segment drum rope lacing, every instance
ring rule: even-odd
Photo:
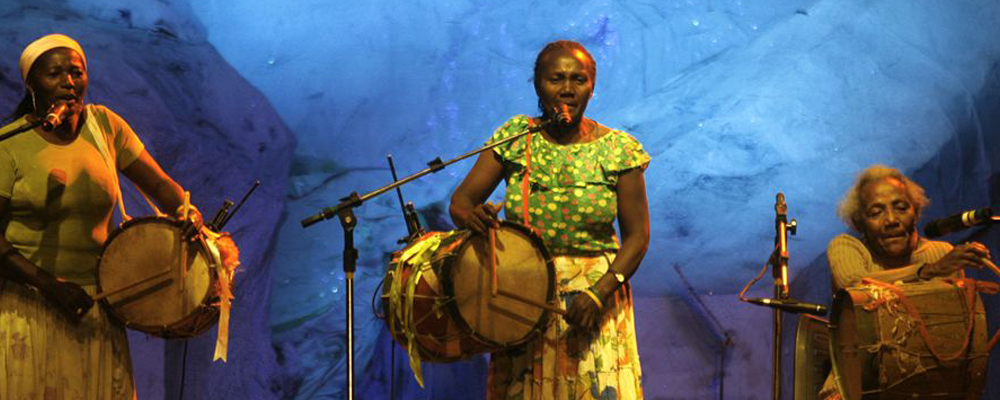
[[[873,309],[884,303],[896,300],[901,304],[916,326],[921,337],[926,347],[939,362],[945,362],[957,360],[965,353],[969,346],[974,326],[975,306],[978,299],[977,292],[996,293],[995,287],[976,280],[964,278],[949,280],[964,290],[969,312],[965,317],[967,329],[961,348],[952,354],[942,355],[939,350],[933,343],[926,323],[913,303],[898,286],[870,278],[863,278],[861,283],[875,286],[893,293],[894,299],[883,298],[870,305]],[[986,349],[987,354],[1000,336],[1000,329],[994,335]]]

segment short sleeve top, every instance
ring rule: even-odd
[[[98,105],[86,105],[87,118],[78,138],[69,144],[55,144],[47,141],[34,131],[25,132],[0,143],[0,195],[9,199],[9,220],[4,233],[7,240],[26,257],[41,268],[57,276],[78,284],[92,284],[95,280],[93,274],[99,254],[108,235],[111,216],[117,200],[117,186],[108,159],[113,160],[116,170],[124,169],[137,159],[144,150],[144,145],[124,120],[106,107]],[[0,130],[6,132],[25,123],[26,119],[22,117]],[[98,145],[96,135],[100,135],[103,146]]]
[[[647,167],[651,157],[635,138],[621,130],[612,130],[606,134],[590,142],[565,145],[553,144],[539,134],[532,134],[530,139],[523,137],[499,146],[492,150],[502,159],[506,188],[504,208],[506,219],[524,224],[524,178],[527,173],[530,189],[527,201],[528,223],[541,237],[552,255],[592,253],[617,250],[619,246],[613,224],[617,216],[617,202],[616,187],[620,174],[631,169]],[[531,119],[523,114],[510,119],[497,130],[487,144],[499,141],[522,132],[531,126]],[[530,152],[530,170],[527,158]]]

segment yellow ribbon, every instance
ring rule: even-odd
[[[416,343],[415,331],[416,325],[413,319],[413,302],[415,294],[415,289],[425,271],[430,270],[433,255],[440,245],[442,240],[450,234],[446,232],[431,232],[417,240],[412,246],[404,250],[399,257],[398,269],[389,273],[393,274],[390,289],[390,306],[396,318],[389,317],[389,329],[394,337],[398,331],[395,323],[397,318],[402,322],[402,331],[407,341],[407,353],[411,369],[418,384],[423,388],[424,384],[419,353]],[[414,266],[404,289],[402,266],[407,264]],[[406,303],[401,305],[402,293],[405,289]]]
[[[236,297],[232,294],[231,285],[235,271],[239,264],[238,255],[238,250],[233,242],[231,248],[226,248],[226,257],[222,256],[216,243],[224,237],[228,237],[228,234],[220,234],[203,227],[201,238],[212,255],[211,268],[216,270],[219,281],[219,301],[220,312],[217,338],[213,361],[220,360],[227,363],[229,329],[232,300]],[[236,252],[235,257],[231,252]]]

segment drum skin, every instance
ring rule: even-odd
[[[795,347],[794,392],[794,400],[813,400],[817,398],[830,371],[829,342],[830,338],[829,323],[826,319],[807,314],[800,314],[797,325]]]
[[[382,300],[387,323],[394,338],[406,349],[412,337],[422,361],[449,362],[485,352],[492,352],[525,343],[543,330],[548,320],[549,311],[499,295],[493,296],[491,290],[492,274],[489,259],[489,239],[466,230],[434,232],[425,235],[394,255],[384,281]],[[504,221],[496,232],[497,275],[498,287],[525,297],[537,303],[553,303],[555,298],[554,266],[540,239],[524,226]],[[422,269],[416,281],[411,281],[420,267],[400,260],[402,253],[424,241],[441,239],[430,257],[431,263]],[[414,286],[412,299],[401,287]],[[404,307],[411,302],[411,313],[408,319]],[[394,280],[398,290],[393,290]]]
[[[986,365],[988,357],[985,311],[978,294],[974,295],[974,304],[967,304],[965,289],[942,280],[909,284],[896,285],[915,306],[929,329],[932,345],[942,355],[950,355],[960,350],[968,330],[968,322],[973,324],[968,347],[962,355],[953,361],[940,362],[930,352],[918,330],[916,323],[899,301],[888,295],[888,290],[870,286],[842,290],[835,295],[833,314],[831,320],[831,357],[837,385],[844,400],[933,398],[938,399],[978,399],[984,386]],[[974,311],[972,321],[967,321],[971,306]]]
[[[212,298],[216,296],[216,273],[210,266],[211,255],[201,240],[184,243],[185,249],[181,247],[182,223],[173,219],[158,217],[144,217],[130,220],[114,231],[106,242],[98,263],[98,292],[109,292],[129,285],[168,270],[164,276],[118,294],[114,294],[103,299],[115,316],[129,328],[164,338],[189,338],[197,335],[214,325],[218,320],[219,314],[218,307],[211,305]],[[187,269],[182,270],[181,252],[187,254],[183,262]]]

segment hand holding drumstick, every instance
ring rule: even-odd
[[[995,273],[1000,274],[1000,270],[990,262],[991,255],[989,249],[981,243],[977,242],[970,242],[957,245],[952,250],[939,260],[935,262],[926,264],[919,269],[917,273],[919,279],[927,279],[950,276],[956,272],[968,267],[977,268],[989,267]]]

